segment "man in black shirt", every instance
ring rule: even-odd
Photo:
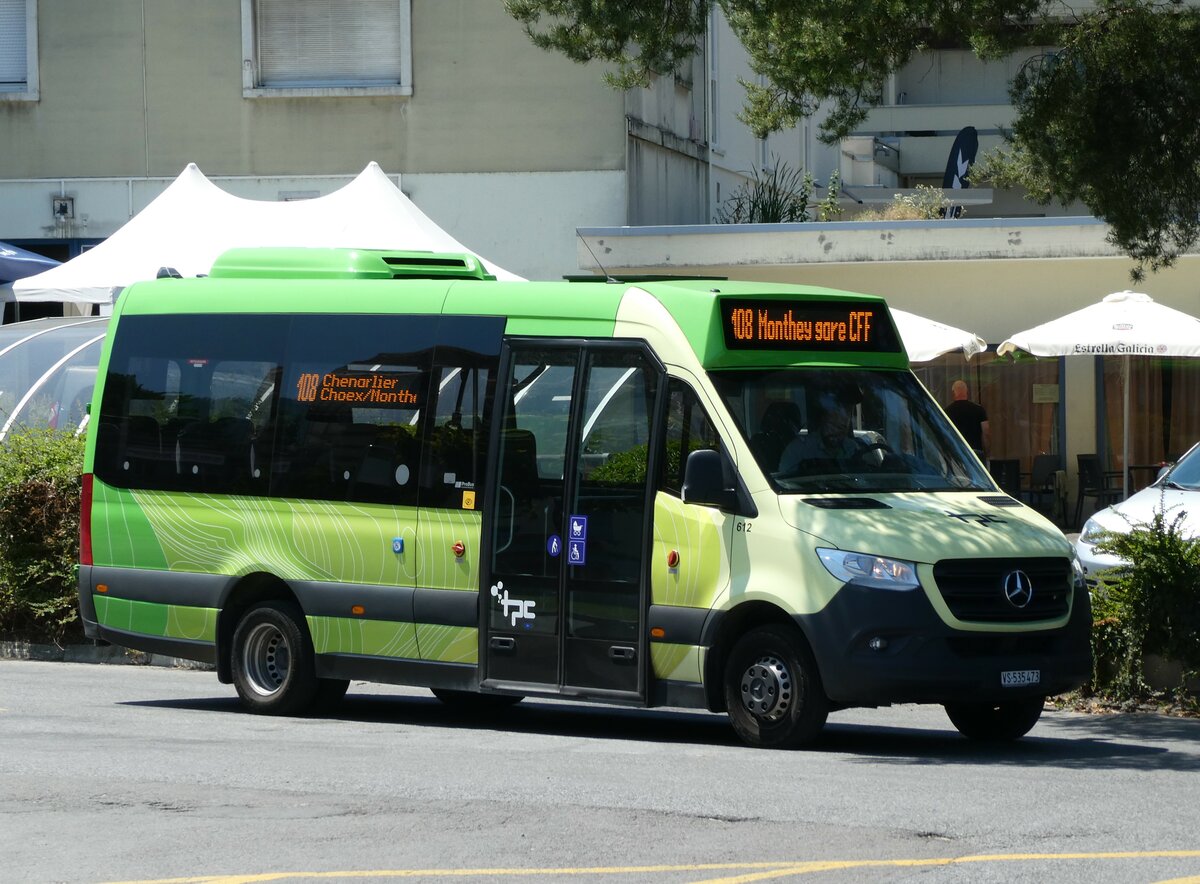
[[[952,386],[952,401],[946,410],[947,414],[967,442],[976,452],[983,462],[987,464],[990,451],[990,429],[987,412],[981,405],[970,401],[968,385],[962,380],[956,380]]]

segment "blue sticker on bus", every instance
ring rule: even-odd
[[[584,565],[586,562],[586,541],[574,540],[568,540],[568,563],[571,565]]]
[[[392,551],[396,554],[402,554],[404,551],[404,539],[401,537],[397,537],[392,540]]]
[[[562,545],[560,536],[556,534],[552,534],[547,541],[547,552],[552,557],[556,557],[561,553]]]
[[[569,518],[569,540],[574,541],[583,541],[587,539],[587,527],[588,517],[579,515],[571,515]]]

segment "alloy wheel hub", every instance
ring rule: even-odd
[[[785,664],[774,656],[764,656],[747,668],[741,680],[741,698],[745,709],[757,717],[772,721],[778,720],[784,716],[792,703],[794,687],[791,675]]]

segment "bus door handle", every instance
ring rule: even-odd
[[[498,490],[507,495],[510,503],[510,516],[508,520],[509,531],[507,540],[495,550],[495,553],[500,553],[505,551],[511,546],[515,530],[515,497],[511,490],[503,485],[499,485]]]
[[[608,651],[608,655],[614,662],[623,663],[631,663],[635,660],[636,654],[635,648],[628,646],[611,646]]]
[[[489,639],[489,647],[493,650],[500,653],[513,653],[515,650],[515,638],[507,636],[494,636]]]

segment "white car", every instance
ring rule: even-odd
[[[1126,533],[1133,527],[1149,522],[1156,512],[1165,511],[1169,523],[1181,513],[1185,514],[1181,528],[1186,536],[1200,536],[1200,443],[1196,443],[1173,465],[1163,470],[1155,481],[1126,500],[1096,512],[1084,525],[1075,543],[1075,548],[1089,587],[1096,588],[1101,572],[1123,563],[1116,556],[1097,552],[1095,545],[1104,533]]]

